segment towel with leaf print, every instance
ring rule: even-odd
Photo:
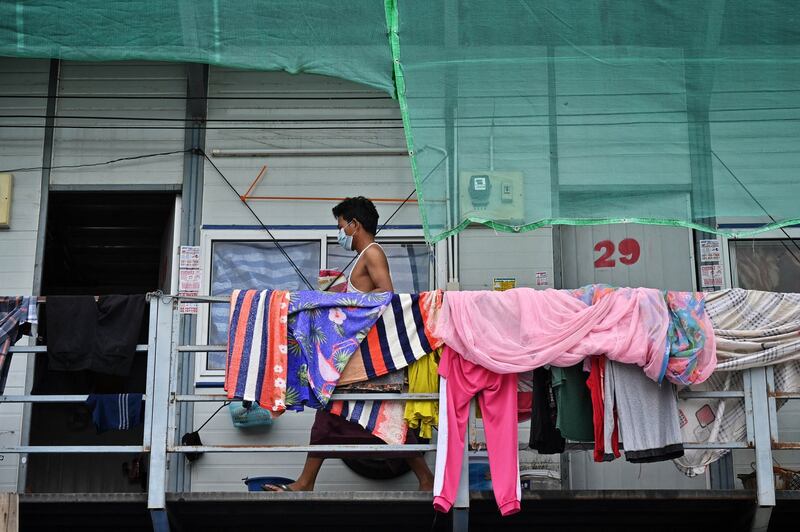
[[[285,403],[288,410],[301,411],[305,405],[319,409],[327,404],[344,368],[365,337],[391,301],[392,293],[333,293],[310,291],[297,291],[290,294],[288,325],[288,367]]]

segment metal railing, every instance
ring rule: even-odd
[[[83,446],[28,445],[0,448],[1,453],[119,453],[148,452],[150,456],[147,499],[155,530],[167,530],[166,501],[169,456],[197,452],[224,453],[329,452],[344,451],[357,453],[427,451],[436,450],[436,444],[399,445],[182,445],[178,438],[177,416],[179,405],[183,403],[228,401],[227,395],[217,394],[180,394],[178,384],[179,365],[194,354],[226,350],[222,345],[179,345],[180,325],[179,300],[205,304],[229,301],[224,297],[183,297],[154,293],[148,294],[149,310],[148,344],[137,346],[137,353],[147,353],[147,364],[143,440],[141,445]],[[684,398],[738,399],[745,401],[746,441],[714,442],[691,442],[683,444],[686,449],[753,449],[755,454],[758,512],[754,528],[763,527],[769,520],[769,512],[775,504],[775,489],[772,465],[772,449],[800,449],[800,443],[778,441],[777,400],[800,399],[800,394],[776,392],[772,367],[744,370],[743,391],[686,391],[680,394]],[[461,478],[457,499],[454,505],[454,527],[466,527],[469,503],[468,476],[468,456],[482,453],[470,449],[470,423],[467,428]],[[438,394],[369,393],[365,394],[334,394],[333,399],[360,400],[415,400],[438,401]],[[64,403],[85,401],[86,395],[0,395],[0,403]],[[47,352],[44,346],[21,347],[11,347],[13,353],[36,355]]]

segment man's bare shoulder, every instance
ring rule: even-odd
[[[364,257],[370,259],[385,259],[386,257],[385,251],[383,249],[380,245],[372,245],[364,251]]]

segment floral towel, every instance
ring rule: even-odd
[[[717,361],[713,326],[705,309],[704,293],[667,291],[665,295],[670,318],[670,323],[667,336],[668,346],[668,361],[665,376],[669,382],[680,385],[689,385],[703,382],[708,379],[716,367]]]
[[[678,385],[698,384],[706,380],[716,368],[717,361],[714,328],[705,307],[705,293],[694,292],[661,291],[667,306],[669,320],[665,348],[667,356],[664,358],[658,381],[666,377],[668,381]],[[600,299],[619,289],[605,284],[593,284],[569,292],[588,305],[596,304]]]
[[[309,291],[291,292],[289,307],[288,348],[288,364],[286,401],[287,409],[301,411],[305,405],[314,408],[322,408],[328,403],[342,371],[361,342],[391,301],[392,293],[329,293]]]

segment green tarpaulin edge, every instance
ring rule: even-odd
[[[444,239],[455,235],[473,224],[481,224],[499,232],[510,233],[520,233],[554,225],[583,226],[636,223],[637,224],[679,227],[693,229],[729,238],[745,238],[789,226],[800,225],[800,218],[767,224],[754,228],[729,230],[681,220],[671,220],[652,218],[610,218],[588,219],[545,219],[519,226],[513,226],[485,219],[469,217],[458,225],[450,230],[438,233],[429,238],[427,231],[425,237],[428,244],[433,244]]]

